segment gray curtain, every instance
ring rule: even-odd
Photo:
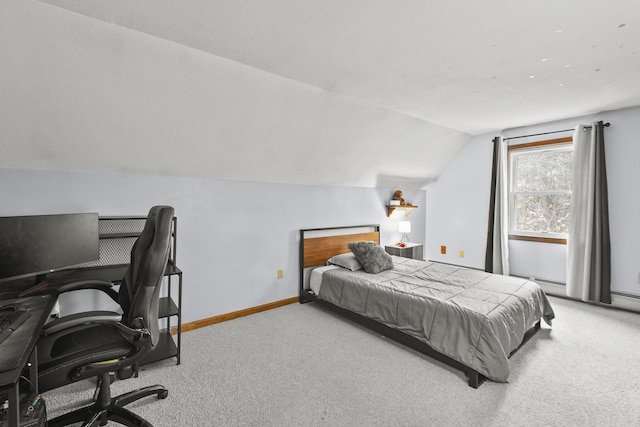
[[[567,284],[566,291],[568,296],[586,301],[611,303],[610,281],[611,275],[611,268],[608,199],[604,139],[604,124],[600,121],[590,126],[580,125],[575,129],[573,141],[574,145],[574,161],[572,183],[572,191],[571,222],[569,232],[567,252]]]
[[[485,271],[498,274],[509,275],[508,248],[508,188],[507,181],[508,177],[507,172],[507,142],[500,136],[493,139],[493,163],[491,179],[491,187],[486,249],[485,260]]]

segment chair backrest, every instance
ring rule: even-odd
[[[159,336],[158,315],[159,294],[170,251],[172,223],[174,212],[173,206],[155,206],[150,209],[142,232],[134,244],[131,251],[131,261],[124,278],[119,293],[119,302],[123,310],[123,322],[131,326],[136,318],[142,318],[151,335],[153,347],[157,344]]]

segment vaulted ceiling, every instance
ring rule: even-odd
[[[640,2],[629,0],[592,1],[578,0],[513,1],[293,0],[8,0],[0,2],[0,51],[4,56],[0,74],[0,96],[11,101],[0,106],[0,166],[149,173],[319,185],[402,186],[421,188],[437,177],[471,136],[640,104]]]
[[[42,0],[83,14],[188,46],[329,91],[350,96],[367,103],[471,134],[476,134],[631,106],[640,105],[640,2],[632,0],[589,1],[581,0],[514,1],[510,0],[471,1],[465,0],[430,1],[381,0],[264,0],[259,1],[193,0],[186,2],[171,0]]]

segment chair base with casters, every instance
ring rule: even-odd
[[[111,398],[109,373],[104,373],[100,379],[98,395],[93,404],[72,411],[47,422],[47,427],[60,427],[83,422],[82,426],[90,427],[106,425],[109,419],[120,424],[133,427],[152,427],[152,424],[133,412],[123,407],[128,404],[148,396],[156,395],[160,399],[165,399],[168,395],[168,391],[164,386],[156,385],[146,387],[126,393],[116,397]]]

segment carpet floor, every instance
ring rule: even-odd
[[[115,382],[112,386],[114,395],[156,383],[164,384],[170,391],[165,401],[150,397],[127,406],[158,427],[189,426],[555,426],[640,426],[640,314],[550,297],[556,315],[551,328],[544,324],[539,332],[510,359],[511,373],[508,383],[485,382],[479,389],[470,389],[462,373],[339,317],[313,304],[294,304],[188,332],[182,335],[182,363],[178,365],[171,359],[143,367],[138,378]],[[50,418],[89,402],[93,394],[94,383],[87,380],[44,393]]]

